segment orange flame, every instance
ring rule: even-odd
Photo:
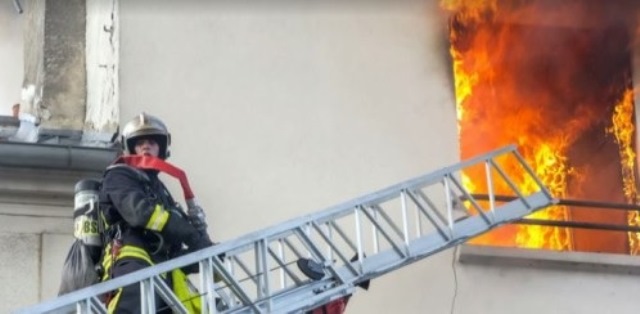
[[[589,6],[579,1],[557,2],[532,1],[502,2],[495,0],[441,0],[441,7],[451,12],[449,37],[451,42],[458,125],[462,158],[467,158],[507,144],[516,143],[524,158],[555,197],[566,198],[571,185],[571,192],[583,193],[581,184],[587,181],[570,162],[569,157],[580,153],[588,143],[584,140],[595,127],[602,131],[603,117],[609,114],[620,83],[616,75],[613,88],[602,94],[590,93],[590,87],[602,89],[602,80],[584,80],[584,69],[592,65],[593,56],[605,58],[612,55],[608,50],[599,55],[589,55],[600,37],[603,33],[579,31],[586,29],[607,30],[617,22],[617,16],[607,14],[598,4]],[[486,244],[562,250],[571,250],[574,246],[573,234],[569,229],[541,226],[508,226],[471,241],[477,244]],[[633,92],[627,91],[615,108],[612,127],[606,131],[615,135],[621,161],[624,193],[629,202],[640,202],[640,197],[636,191],[633,113]],[[471,170],[463,175],[464,185],[474,193],[487,193],[482,170]],[[552,220],[569,220],[570,208],[557,206],[534,214],[532,218]],[[516,178],[518,188],[524,192],[531,192],[535,185],[529,178],[519,174],[514,165],[505,165],[509,175]],[[632,253],[640,251],[640,233],[628,234]],[[640,213],[634,212],[627,217],[629,225],[640,226]],[[497,186],[493,189],[497,194],[513,192],[506,186]],[[594,166],[582,166],[579,170],[592,171]]]
[[[547,187],[553,196],[561,198],[566,196],[567,190],[567,176],[574,171],[567,164],[567,157],[561,153],[566,147],[566,143],[554,143],[550,142],[543,143],[536,149],[533,158],[533,162],[529,162],[535,170],[536,174]],[[516,242],[520,247],[539,248],[547,248],[559,250],[571,250],[571,236],[567,229],[561,228],[553,228],[542,226],[527,226],[521,227],[516,237]],[[554,219],[563,220],[568,220],[568,211],[566,207],[562,206],[556,206],[545,210],[539,211],[529,216],[530,218],[550,220]],[[535,192],[536,184],[529,176],[521,185],[522,190],[526,193]]]
[[[461,135],[462,152],[471,155],[475,153],[474,142],[497,142],[488,144],[495,147],[514,142],[524,149],[523,156],[555,197],[562,197],[566,195],[567,177],[571,172],[565,155],[568,139],[567,135],[550,132],[535,132],[541,123],[543,111],[534,106],[520,106],[524,102],[534,102],[509,92],[517,89],[503,88],[498,95],[496,86],[510,83],[503,81],[499,82],[496,56],[501,57],[509,47],[494,46],[501,42],[492,36],[509,36],[509,29],[504,28],[492,33],[476,26],[482,23],[490,24],[492,19],[500,14],[497,1],[464,1],[443,0],[441,4],[443,8],[456,12],[451,19],[450,37],[452,44],[450,51],[453,59],[453,67],[459,130]],[[518,226],[506,232],[494,232],[482,237],[474,239],[473,243],[563,250],[570,249],[570,235],[566,229],[543,226]],[[515,164],[503,165],[511,176],[517,178],[518,188],[525,193],[533,192],[536,185],[531,178],[524,176],[521,169],[517,169]],[[485,192],[489,189],[484,185],[483,173],[471,170],[463,176],[464,186],[474,192]],[[555,207],[547,210],[535,213],[532,218],[563,220],[567,218],[567,210],[563,207]],[[513,194],[508,185],[493,187],[496,194]],[[462,44],[466,37],[464,31],[468,28],[477,31],[472,41]],[[492,134],[490,138],[470,138],[469,133],[474,132],[471,128],[476,128],[477,134]],[[479,116],[497,124],[482,127],[478,124]],[[512,130],[507,134],[497,134],[496,130]],[[495,104],[490,106],[484,99],[492,99]],[[463,51],[460,46],[467,48]]]
[[[634,116],[634,92],[631,87],[624,92],[623,96],[615,107],[612,119],[612,126],[605,131],[614,135],[619,147],[620,158],[621,156],[623,187],[624,195],[629,203],[636,204],[639,202],[637,187],[636,172],[636,153],[634,150],[633,141],[635,137]],[[637,255],[640,251],[640,233],[628,233],[630,255]],[[629,213],[628,218],[628,222],[629,226],[640,226],[640,212],[634,211]]]

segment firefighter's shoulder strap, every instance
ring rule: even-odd
[[[149,182],[151,181],[147,173],[140,169],[132,166],[125,163],[117,163],[111,165],[107,167],[103,175],[103,178],[110,171],[114,170],[115,169],[125,169],[134,173],[137,178],[142,182]]]
[[[120,219],[111,216],[108,209],[111,205],[111,201],[105,192],[105,184],[100,184],[99,201],[100,205],[99,211],[101,216],[102,224],[99,225],[101,233],[110,233],[110,227]],[[121,169],[131,174],[140,182],[141,182],[145,190],[151,190],[151,181],[148,175],[142,170],[132,166],[122,163],[114,163],[106,168],[102,175],[103,182],[106,182],[105,179],[108,173],[117,169]],[[106,235],[109,239],[112,235]]]

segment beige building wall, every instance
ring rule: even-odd
[[[370,2],[346,4],[294,1],[232,5],[230,1],[158,4],[154,1],[121,2],[121,108],[123,121],[144,110],[162,116],[173,129],[173,162],[188,170],[197,195],[207,210],[212,235],[221,241],[316,210],[330,206],[396,182],[458,161],[458,152],[455,111],[443,19],[435,1],[412,1],[375,5]],[[640,289],[638,276],[599,272],[501,265],[499,260],[492,265],[458,264],[451,249],[373,281],[370,292],[359,292],[349,305],[349,313],[635,313],[640,303],[635,295]]]
[[[210,230],[216,240],[221,241],[339,203],[458,161],[458,149],[454,106],[443,26],[434,3],[406,2],[391,4],[287,1],[263,3],[256,1],[234,6],[230,2],[192,2],[120,1],[121,118],[124,122],[140,111],[151,112],[163,118],[172,129],[173,141],[171,161],[187,170],[196,194],[208,212]],[[452,254],[448,252],[373,282],[371,291],[354,298],[351,313],[448,313],[453,292]]]
[[[33,172],[26,173],[0,167],[0,283],[0,313],[9,313],[14,309],[37,303],[42,299],[51,297],[57,293],[61,267],[71,237],[69,231],[71,227],[71,208],[45,201],[37,205],[29,204],[29,200],[14,195],[26,190],[38,190],[45,194],[51,192],[56,193],[65,189],[66,181],[56,174],[55,183],[44,179],[46,172],[39,171],[41,175],[32,176]],[[0,6],[0,90],[0,115],[11,115],[13,105],[20,101],[24,71],[24,54],[23,45],[24,15],[18,13],[12,1],[1,1]],[[37,195],[32,195],[31,200],[40,199]]]
[[[35,304],[42,300],[51,298],[57,295],[63,263],[72,241],[73,185],[79,178],[95,176],[95,173],[59,171],[40,169],[14,169],[0,166],[0,281],[7,284],[0,286],[0,313],[9,313],[13,310]],[[9,149],[5,145],[1,149]]]
[[[0,43],[0,69],[2,69],[2,74],[0,74],[0,115],[11,115],[11,110],[12,106],[20,101],[23,78],[23,16],[16,11],[13,5],[12,1],[4,1],[0,3],[0,37],[2,40]]]
[[[233,5],[228,2],[158,4],[154,1],[121,2],[121,108],[123,121],[143,110],[162,116],[173,129],[173,162],[188,170],[195,189],[209,216],[210,230],[216,239],[222,241],[284,220],[333,205],[396,182],[459,161],[455,115],[445,33],[446,24],[435,1],[408,1],[374,5],[370,2],[347,4],[294,1]],[[347,313],[635,313],[640,303],[635,296],[640,287],[637,276],[499,265],[458,264],[451,249],[373,281],[370,291],[357,293]]]

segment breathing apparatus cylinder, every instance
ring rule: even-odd
[[[85,245],[94,246],[102,246],[102,241],[99,230],[98,221],[99,190],[100,186],[100,181],[93,179],[84,179],[77,182],[75,186],[74,207],[74,237],[82,241]]]

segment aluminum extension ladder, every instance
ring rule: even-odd
[[[498,226],[520,218],[555,202],[551,195],[512,145],[431,173],[421,176],[310,215],[291,220],[181,257],[20,310],[19,313],[107,313],[100,299],[101,295],[127,285],[138,284],[142,292],[141,302],[145,313],[156,313],[154,294],[158,295],[178,313],[187,312],[168,286],[160,279],[160,275],[173,269],[200,262],[200,274],[196,279],[203,313],[300,313],[352,293],[359,284],[461,243]],[[475,171],[486,173],[489,201],[475,200],[461,182],[461,171]],[[296,264],[300,260],[311,261],[320,266],[318,278],[309,279]],[[515,200],[507,202],[495,202],[494,186],[511,188]],[[526,195],[517,188],[516,180],[523,180],[526,175],[536,184],[537,191]],[[508,165],[510,173],[518,173],[511,177],[504,171]],[[514,171],[514,164],[521,170]]]

